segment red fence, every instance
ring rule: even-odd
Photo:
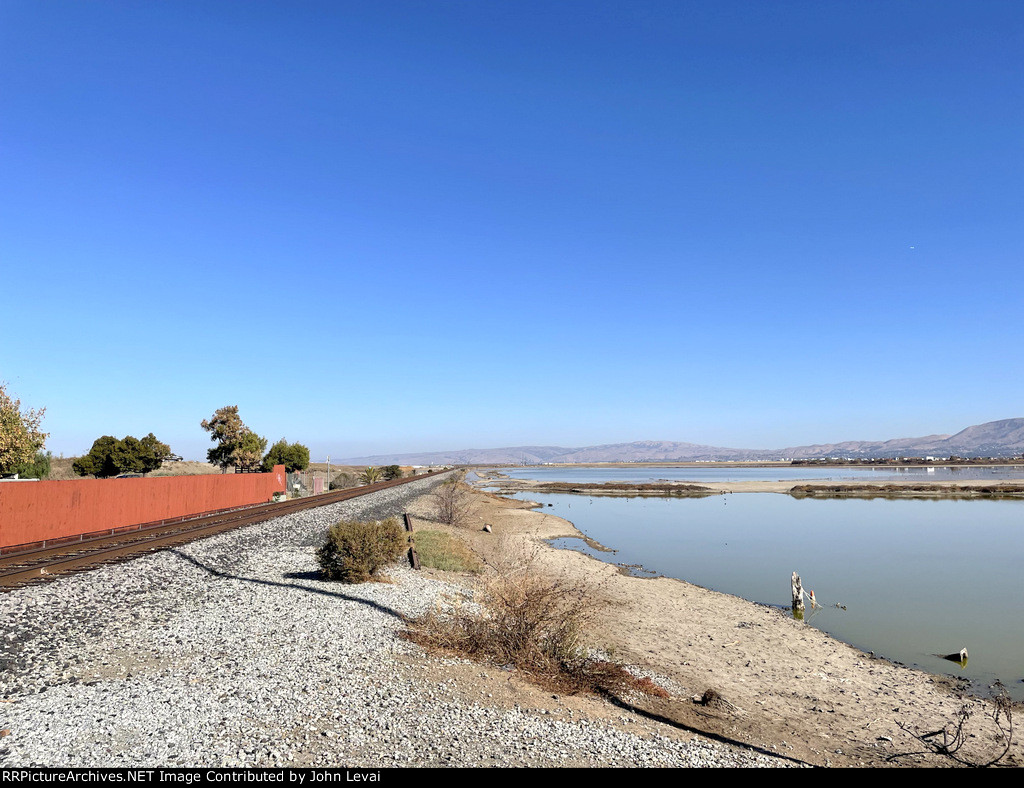
[[[111,529],[270,501],[275,492],[285,492],[286,478],[284,466],[276,466],[271,473],[247,474],[218,474],[146,478],[104,479],[0,483],[0,548],[93,533]]]

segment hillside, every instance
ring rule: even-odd
[[[570,448],[555,446],[527,446],[368,456],[343,460],[346,464],[363,465],[401,464],[406,465],[585,463],[608,462],[758,461],[839,457],[849,458],[923,456],[975,456],[1012,457],[1024,454],[1024,418],[1012,418],[968,427],[954,434],[937,434],[913,438],[901,438],[879,441],[848,441],[782,448],[773,450],[728,448],[673,441],[641,441]]]

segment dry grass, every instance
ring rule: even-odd
[[[72,463],[79,458],[75,457],[63,458],[65,457],[52,457],[51,462],[51,469],[47,480],[59,480],[76,479],[81,477],[77,476],[72,469]]]
[[[483,569],[482,563],[463,542],[447,533],[436,530],[421,530],[414,533],[414,542],[421,566],[445,571],[474,573],[479,574]]]
[[[191,461],[172,461],[163,463],[161,467],[149,475],[150,477],[163,476],[202,475],[213,474],[222,472],[220,468],[207,462]]]

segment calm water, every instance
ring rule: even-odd
[[[672,467],[639,465],[608,468],[533,466],[518,468],[501,468],[500,472],[514,478],[548,481],[587,482],[623,481],[650,482],[661,480],[707,482],[756,481],[867,481],[918,480],[922,481],[982,479],[995,481],[1003,479],[1024,479],[1024,466],[972,466],[881,468],[863,467],[817,467],[813,466],[777,467]]]
[[[824,607],[809,618],[811,624],[864,650],[937,673],[964,676],[984,687],[999,678],[1017,700],[1024,695],[1024,501],[884,500],[794,499],[784,494],[731,494],[700,499],[612,498],[531,493],[519,496],[554,506],[544,510],[569,520],[590,537],[618,553],[595,555],[605,561],[640,565],[654,572],[771,605],[790,606],[790,574],[796,570]],[[971,653],[967,669],[933,656],[957,651],[965,645]],[[580,539],[558,540],[563,547],[584,548]]]

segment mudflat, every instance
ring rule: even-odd
[[[609,652],[616,660],[662,677],[672,697],[632,696],[612,699],[620,715],[623,708],[667,730],[699,732],[821,766],[954,766],[957,762],[924,743],[942,741],[941,729],[952,733],[963,710],[971,713],[964,726],[965,742],[955,755],[972,763],[986,763],[1002,754],[1006,742],[994,720],[995,707],[991,700],[967,696],[965,684],[875,658],[793,618],[789,613],[670,578],[645,579],[624,575],[618,568],[573,551],[553,549],[544,540],[581,534],[570,522],[533,508],[531,504],[474,490],[471,515],[462,528],[449,528],[490,566],[496,566],[511,552],[530,554],[538,570],[591,586],[593,596],[605,606],[590,636],[593,645]],[[1016,740],[997,764],[1004,766],[1024,766],[1024,751]],[[768,491],[773,482],[737,482],[746,491]],[[538,692],[530,702],[537,703],[553,696]],[[465,575],[460,581],[471,585],[479,581]],[[413,514],[430,516],[427,508]],[[715,697],[709,704],[697,699]],[[423,527],[439,527],[422,520]],[[553,707],[565,702],[549,700]]]

